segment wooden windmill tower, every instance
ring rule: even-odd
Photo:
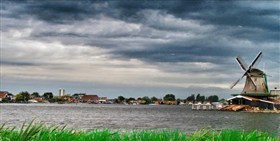
[[[232,84],[230,88],[232,89],[245,75],[246,77],[246,79],[244,87],[241,93],[241,95],[245,95],[249,96],[260,97],[268,96],[269,94],[269,92],[267,84],[266,74],[262,71],[260,69],[254,68],[253,68],[257,61],[258,62],[259,62],[262,56],[262,52],[259,52],[258,54],[249,66],[248,67],[240,56],[239,55],[236,59],[241,68],[241,69],[245,71],[243,75],[234,83]]]

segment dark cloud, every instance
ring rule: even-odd
[[[87,0],[83,1],[55,1],[57,2],[50,1],[42,2],[37,1],[17,2],[21,6],[13,7],[14,12],[9,14],[10,18],[12,13],[15,16],[30,15],[47,22],[59,24],[66,23],[70,24],[73,22],[97,17],[101,14],[110,17],[130,22],[141,23],[152,27],[153,28],[161,30],[183,30],[174,27],[157,25],[150,25],[146,23],[145,18],[140,12],[144,10],[158,10],[182,19],[193,19],[198,20],[207,25],[215,25],[222,30],[230,28],[241,27],[243,28],[228,34],[234,37],[242,39],[244,38],[256,41],[270,40],[277,41],[280,37],[280,33],[278,32],[280,29],[279,21],[280,9],[258,9],[254,7],[245,7],[241,0],[236,2],[232,1],[186,1],[182,0],[174,1],[130,1],[126,2],[118,1],[102,1],[94,0],[92,1]],[[4,10],[8,9],[8,7],[4,5]],[[16,3],[11,2],[10,7]]]
[[[40,65],[35,63],[29,62],[15,61],[9,61],[1,60],[1,65],[6,66],[37,66]]]
[[[67,33],[61,33],[55,32],[51,31],[53,32],[42,32],[32,33],[31,36],[37,38],[52,37],[75,37],[79,38],[83,37],[85,38],[89,36],[90,35],[85,34],[81,34],[69,32]]]
[[[42,1],[31,0],[27,1],[3,1],[3,7],[0,12],[3,18],[3,27],[1,30],[8,34],[3,34],[5,39],[10,37],[9,41],[19,40],[15,44],[8,42],[11,47],[15,46],[21,53],[15,52],[14,56],[6,55],[7,61],[0,60],[4,66],[17,66],[21,67],[28,66],[44,65],[54,71],[62,70],[66,69],[71,70],[72,64],[67,69],[67,64],[57,67],[59,62],[54,63],[50,61],[54,57],[46,57],[49,59],[44,60],[44,51],[46,56],[50,56],[57,50],[49,51],[46,50],[56,47],[62,50],[55,56],[66,56],[60,60],[69,59],[74,60],[81,58],[80,62],[94,61],[102,58],[101,62],[107,59],[117,61],[112,66],[118,69],[132,69],[151,67],[164,72],[188,75],[190,73],[206,74],[212,76],[223,74],[230,74],[239,77],[240,70],[234,60],[235,56],[240,55],[250,62],[259,51],[263,51],[269,67],[275,70],[279,67],[279,52],[280,28],[279,21],[280,9],[264,3],[266,1],[256,1],[252,2],[240,1],[207,1],[209,0],[197,1],[193,0],[187,1],[183,0],[157,1],[146,0],[142,1],[138,0],[132,1],[104,1],[100,0],[68,1]],[[198,82],[217,83],[223,80],[228,80],[232,78],[221,76],[217,76],[216,78],[207,80],[199,78]],[[41,60],[33,60],[31,56],[25,55],[31,52],[38,53]],[[140,61],[133,65],[123,65],[121,61],[130,61],[133,59]],[[201,89],[210,90],[207,88],[201,88],[194,84],[194,90]],[[33,45],[42,47],[35,50],[36,47],[30,48],[24,46]],[[159,82],[167,81],[166,77],[155,80]],[[179,80],[175,77],[171,79],[174,84]],[[201,63],[202,67],[196,66],[190,66],[196,63]],[[213,92],[222,90],[219,88],[213,88]],[[103,65],[99,63],[93,70]],[[80,47],[81,51],[76,50],[76,45]],[[280,2],[273,1],[276,5]],[[273,82],[278,82],[274,77]],[[186,81],[180,79],[180,83]],[[68,45],[73,50],[69,50]],[[72,51],[76,52],[71,54]],[[66,55],[68,53],[72,55]]]
[[[136,59],[145,60],[148,62],[208,62],[221,64],[226,63],[226,58],[234,56],[237,53],[231,48],[223,47],[215,46],[217,47],[211,46],[199,46],[197,45],[189,46],[188,43],[177,44],[175,43],[171,43],[169,44],[161,44],[156,47],[155,46],[147,47],[146,49],[142,50],[116,50],[116,51],[112,53],[115,54],[123,56],[127,58],[132,58]],[[225,58],[223,59],[220,58]]]

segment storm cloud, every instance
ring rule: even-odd
[[[30,0],[28,1],[2,1],[1,18],[2,25],[1,29],[2,35],[1,58],[2,72],[2,88],[16,93],[23,90],[19,85],[28,84],[25,88],[30,91],[44,91],[48,88],[56,93],[56,89],[63,87],[71,93],[78,92],[87,92],[112,97],[120,95],[129,96],[161,96],[167,93],[174,93],[183,98],[192,93],[218,94],[223,97],[227,97],[232,93],[238,93],[242,88],[242,82],[233,90],[228,89],[231,83],[235,81],[242,73],[234,59],[237,55],[241,55],[249,63],[260,50],[264,55],[258,67],[264,70],[273,77],[269,78],[269,87],[279,87],[280,72],[279,68],[280,52],[279,44],[280,38],[280,26],[279,21],[280,10],[278,1],[186,1],[130,1],[126,2],[120,1],[93,1],[89,0],[81,1],[43,1]],[[73,85],[80,83],[84,85],[77,85],[74,90]],[[147,90],[142,94],[141,89]],[[48,87],[43,89],[42,84]]]

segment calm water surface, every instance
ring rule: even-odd
[[[176,106],[158,105],[154,106],[150,105],[105,105],[83,104],[7,104],[0,104],[0,122],[10,126],[15,126],[19,127],[25,121],[30,121],[35,118],[35,121],[40,122],[44,122],[48,124],[65,125],[69,128],[76,129],[90,129],[97,128],[122,129],[126,130],[137,129],[177,129],[191,133],[199,129],[209,128],[218,130],[225,129],[233,129],[258,130],[265,131],[276,134],[280,137],[280,114],[262,113],[231,112],[213,111],[192,111],[190,106]]]

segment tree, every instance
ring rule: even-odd
[[[131,97],[127,99],[126,100],[127,104],[128,103],[135,100],[135,98]]]
[[[200,95],[199,93],[196,97],[196,101],[199,101],[203,103],[205,100],[205,96],[200,96]]]
[[[3,98],[1,102],[3,103],[7,103],[11,101],[12,100],[8,97],[4,97],[6,98]]]
[[[205,96],[201,96],[200,99],[201,102],[203,103],[205,100]]]
[[[53,99],[53,96],[52,92],[45,92],[43,95],[43,97],[47,100],[49,100]]]
[[[40,97],[39,93],[37,92],[33,92],[31,95],[31,97]]]
[[[145,104],[150,104],[152,102],[150,98],[147,96],[145,96],[141,99],[145,101]]]
[[[175,99],[175,95],[171,94],[166,94],[163,99],[166,101],[174,101]]]
[[[196,100],[197,101],[201,101],[200,94],[197,94],[195,101]]]
[[[208,101],[213,102],[218,102],[219,101],[219,97],[216,95],[212,95],[208,97]]]
[[[64,103],[67,102],[67,101],[70,96],[68,95],[64,95],[66,96],[54,96],[52,101],[51,99],[51,101],[60,103]]]
[[[187,99],[185,100],[190,101],[194,102],[195,100],[195,95],[193,93],[191,96],[187,97]]]
[[[122,96],[118,96],[118,102],[123,102],[125,99],[126,98]]]
[[[21,101],[26,102],[30,99],[30,94],[26,91],[24,92],[20,92],[20,93],[16,95],[16,100],[17,102]]]
[[[159,99],[154,96],[152,98],[151,96],[151,101],[157,101]]]

